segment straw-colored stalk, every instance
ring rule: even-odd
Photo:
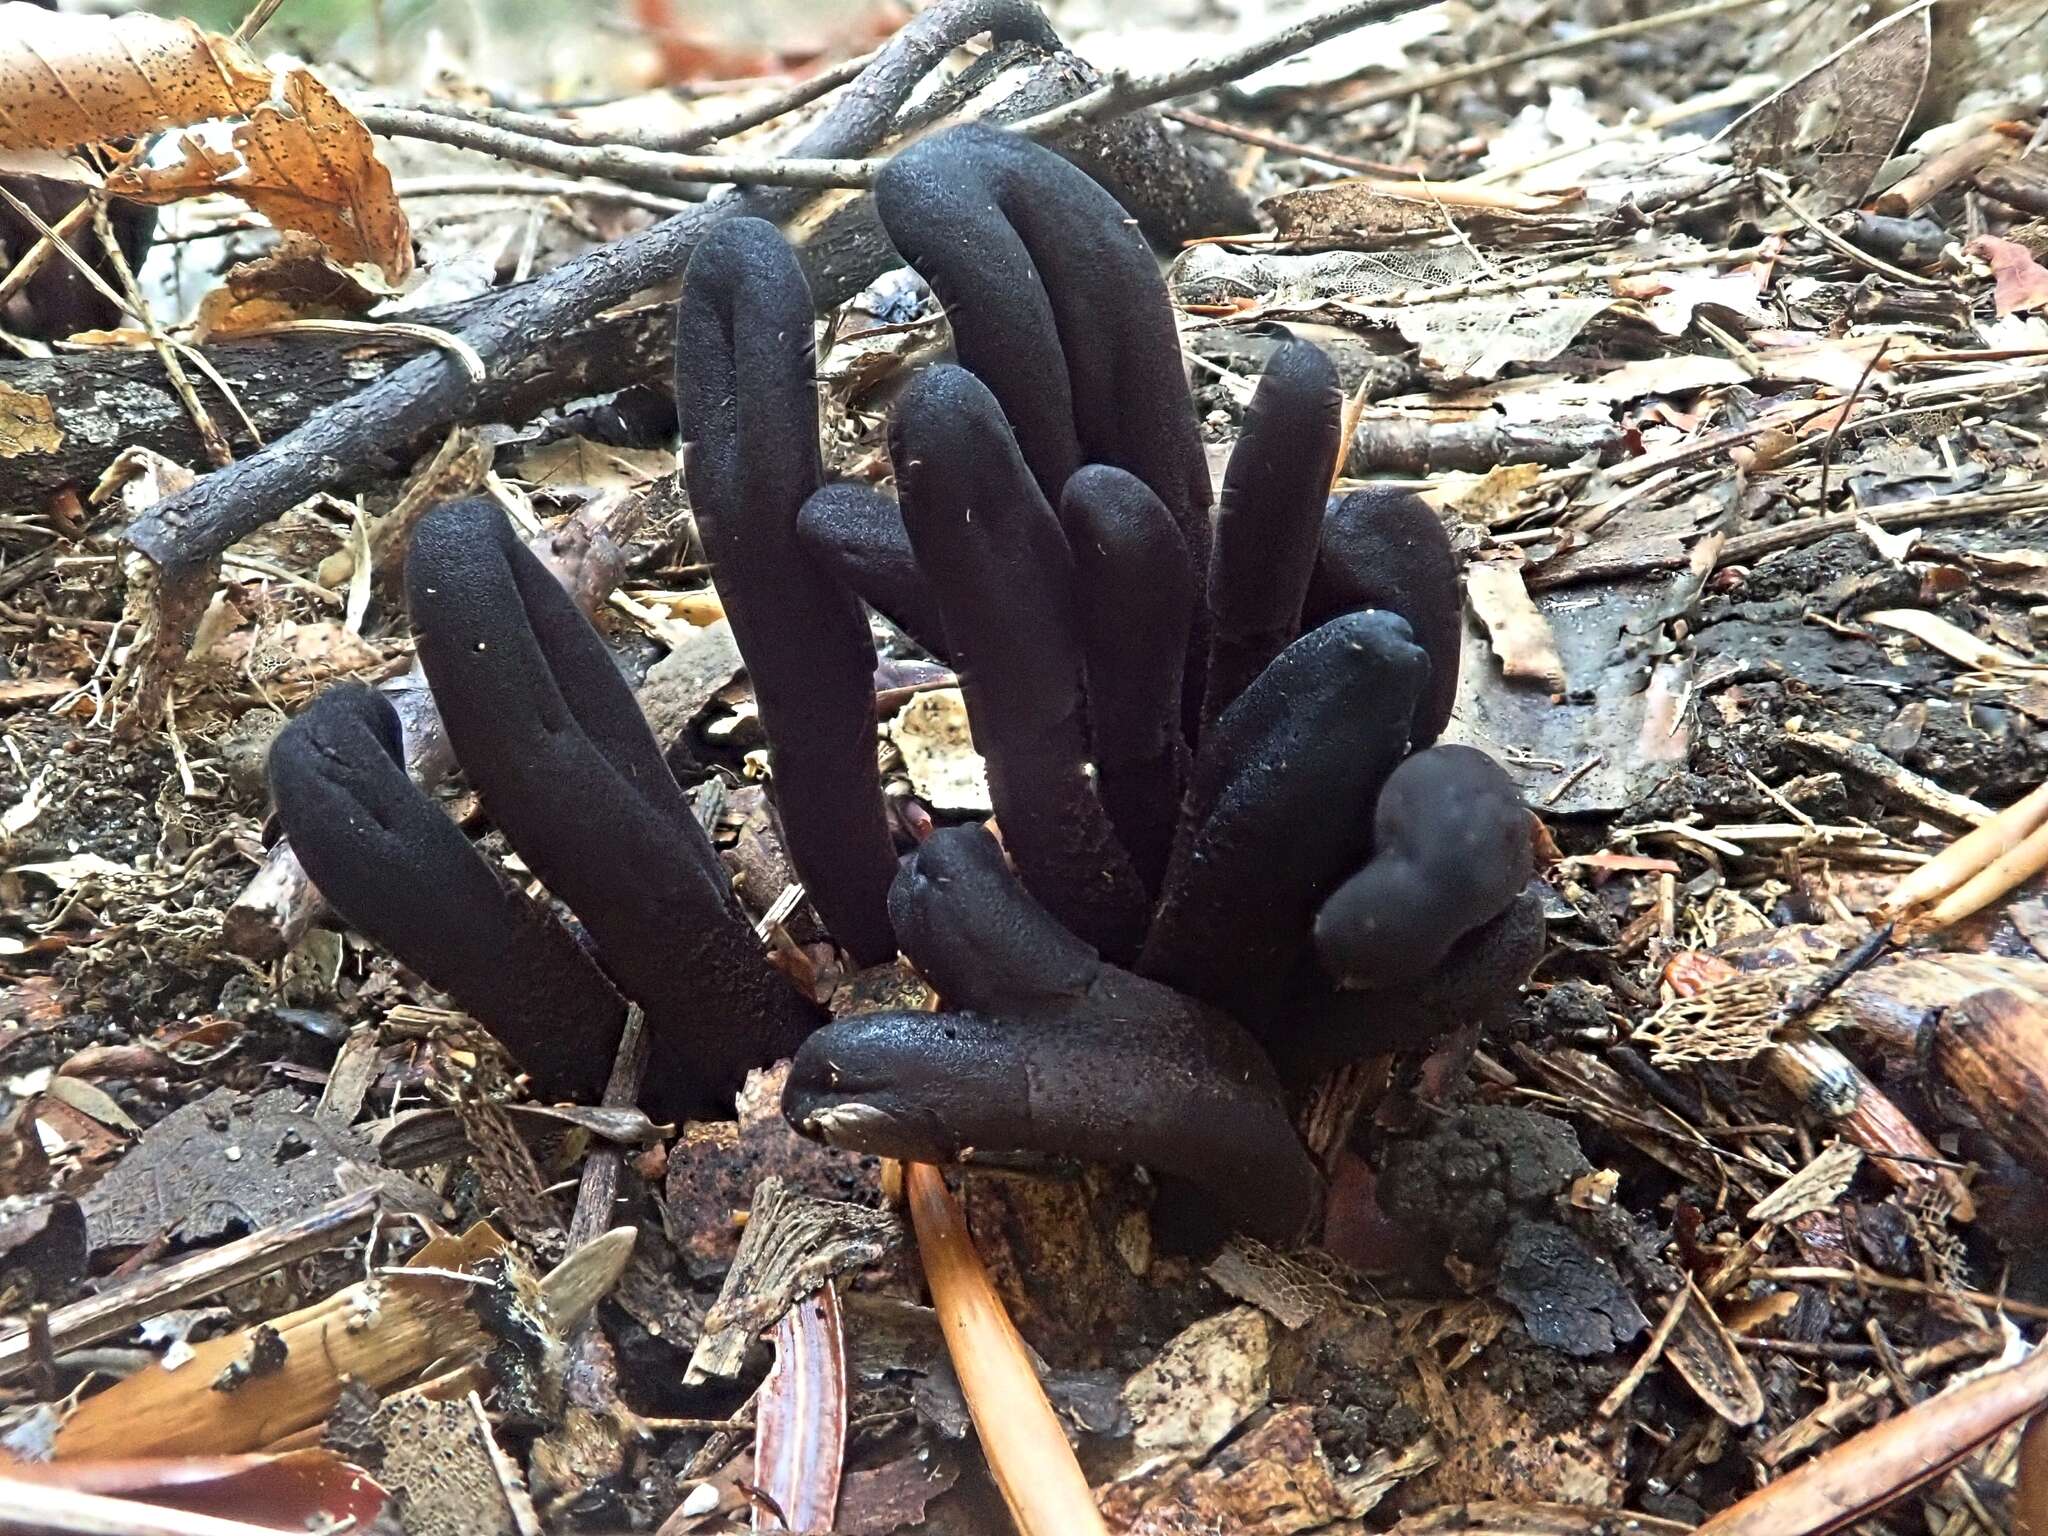
[[[1707,1521],[1693,1536],[1822,1536],[1851,1529],[1916,1488],[1940,1478],[1984,1443],[2035,1413],[2048,1399],[2048,1350],[2038,1350],[2017,1365],[1984,1375],[1932,1397],[1822,1454]]]
[[[1908,917],[1913,928],[1935,931],[1982,909],[2048,865],[2048,784],[2044,784],[1956,842],[1899,881],[1885,902],[1887,912],[1901,916],[1923,905],[1927,910]]]
[[[912,1163],[905,1168],[909,1203],[927,1281],[947,1346],[991,1471],[1021,1536],[1105,1536],[1106,1529],[1082,1471],[1041,1386],[1025,1346],[1005,1310],[972,1243],[961,1208],[936,1167]]]

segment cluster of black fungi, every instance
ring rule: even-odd
[[[642,1007],[652,1043],[646,1103],[663,1116],[726,1114],[745,1071],[793,1055],[785,1111],[803,1132],[837,1146],[926,1161],[1041,1157],[1142,1165],[1232,1226],[1275,1241],[1299,1238],[1317,1215],[1322,1182],[1290,1119],[1290,1097],[1333,1064],[1410,1045],[1501,1005],[1528,976],[1542,945],[1528,814],[1504,771],[1479,750],[1438,743],[1456,691],[1460,627],[1455,559],[1436,516],[1406,491],[1329,492],[1341,434],[1341,390],[1321,350],[1289,340],[1258,384],[1217,507],[1156,258],[1112,197],[1052,151],[973,125],[930,136],[889,162],[874,190],[888,238],[945,305],[959,362],[922,371],[896,405],[889,440],[898,498],[825,478],[818,443],[811,297],[789,246],[763,221],[727,221],[695,250],[678,309],[676,386],[688,494],[770,741],[774,805],[789,856],[832,940],[863,967],[905,955],[940,995],[943,1011],[828,1015],[771,964],[604,642],[488,501],[451,502],[420,522],[405,575],[418,649],[456,754],[494,823],[583,934],[504,882],[402,769],[394,710],[362,686],[331,689],[281,734],[270,763],[279,817],[312,878],[340,914],[489,1027],[547,1096],[600,1093],[630,998]],[[947,826],[901,856],[889,831],[877,764],[870,606],[958,673],[1000,828]]]

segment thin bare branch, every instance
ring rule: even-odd
[[[1015,125],[1019,130],[1040,138],[1053,137],[1079,125],[1212,88],[1240,78],[1358,28],[1396,18],[1422,8],[1430,0],[1348,0],[1344,3],[1281,29],[1249,44],[1196,60],[1177,69],[1146,75],[1112,71],[1097,89]]]
[[[721,157],[662,153],[622,144],[583,146],[565,144],[439,113],[400,108],[364,107],[357,114],[372,132],[443,143],[566,174],[597,176],[647,191],[672,192],[678,185],[722,183],[817,188],[865,187],[871,180],[878,163],[872,160],[787,158],[772,155]]]

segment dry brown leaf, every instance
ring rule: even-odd
[[[394,284],[412,271],[411,233],[388,174],[364,125],[311,72],[296,68],[276,78],[273,100],[263,101],[232,129],[230,145],[221,145],[216,134],[180,136],[181,163],[169,166],[142,166],[119,171],[109,178],[109,190],[141,202],[164,203],[218,191],[231,193],[282,228],[302,230],[318,238],[338,265],[374,264]]]
[[[1986,262],[1991,268],[1994,281],[1994,303],[1999,316],[2048,306],[2048,270],[2041,266],[2027,247],[2016,242],[1985,235],[1972,240],[1965,249]]]
[[[2019,549],[1957,551],[1965,565],[1979,583],[1998,592],[2037,603],[2048,600],[2048,552]]]
[[[1888,389],[1890,376],[1896,365],[1922,355],[1908,339],[1861,336],[1834,338],[1816,342],[1806,333],[1753,333],[1747,338],[1754,347],[1762,378],[1782,384],[1810,382],[1825,385],[1846,395],[1856,391],[1868,395]],[[1782,344],[1781,337],[1791,337],[1791,345]]]
[[[1466,521],[1488,527],[1498,526],[1524,513],[1523,494],[1539,486],[1544,470],[1540,463],[1498,465],[1476,480],[1465,477],[1448,477],[1441,504],[1444,510],[1453,511]]]
[[[136,14],[107,17],[60,14],[21,2],[0,6],[0,152],[65,150],[79,144],[212,124],[208,132],[180,134],[175,165],[121,167],[109,179],[109,189],[137,201],[158,204],[220,191],[238,197],[280,227],[311,233],[344,266],[373,263],[394,283],[413,267],[409,228],[367,129],[314,75],[299,66],[274,75],[233,39],[204,31],[191,22]]]
[[[1752,323],[1761,323],[1765,314],[1758,300],[1770,273],[1762,263],[1749,262],[1725,272],[1698,268],[1679,268],[1611,281],[1615,296],[1637,302],[1646,320],[1661,333],[1675,338],[1690,328],[1695,310],[1703,304],[1730,311]]]
[[[302,232],[288,230],[272,249],[256,259],[233,266],[223,284],[204,295],[195,321],[199,340],[205,342],[302,318],[346,318],[364,315],[382,295],[327,259],[317,242]]]
[[[204,31],[188,20],[161,18],[138,12],[116,17],[62,14],[24,3],[0,4],[0,132],[0,150],[56,149],[251,113],[263,105],[271,90],[272,74],[234,40]]]
[[[1556,693],[1565,690],[1566,674],[1549,622],[1529,597],[1519,565],[1498,561],[1474,562],[1467,572],[1467,591],[1472,607],[1489,632],[1493,649],[1501,660],[1506,677],[1537,681]]]

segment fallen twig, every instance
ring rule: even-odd
[[[1995,813],[1970,797],[1955,793],[1900,765],[1875,747],[1832,731],[1811,730],[1787,733],[1791,745],[1871,782],[1884,796],[1918,812],[1975,827],[1993,819]]]
[[[348,1241],[369,1228],[377,1212],[377,1191],[365,1189],[341,1197],[290,1223],[268,1228],[191,1256],[49,1313],[46,1322],[51,1347],[58,1352],[79,1348],[122,1334],[142,1321],[176,1309],[188,1307],[223,1290]],[[13,1378],[33,1364],[30,1331],[23,1328],[0,1337],[0,1383]]]
[[[1585,50],[1613,41],[1750,7],[1761,0],[1712,0],[1705,4],[1670,11],[1529,46],[1468,64],[1399,79],[1341,95],[1331,105],[1331,110],[1345,112],[1383,101],[1398,100],[1539,59]]]
[[[1167,108],[1160,114],[1202,132],[1231,139],[1335,168],[1382,176],[1401,176],[1408,173],[1401,167],[1316,147],[1185,109]]]
[[[421,101],[411,110],[570,146],[620,146],[658,153],[682,153],[710,144],[774,120],[811,102],[858,77],[874,61],[878,49],[834,64],[811,74],[774,97],[719,120],[665,133],[640,133],[594,130],[588,123],[572,117],[445,101]],[[394,102],[358,105],[358,114],[397,108]]]
[[[1022,1536],[1103,1536],[1106,1530],[1088,1485],[1034,1371],[1029,1354],[993,1288],[968,1233],[962,1211],[937,1168],[912,1163],[906,1167],[907,1194],[926,1276],[948,1350],[993,1476]]]
[[[1791,214],[1826,245],[1847,260],[1909,286],[1919,288],[1948,289],[1954,286],[1947,278],[1933,278],[1910,272],[1884,261],[1850,242],[1815,219],[1801,208],[1793,196],[1787,179],[1768,170],[1758,170],[1757,180],[1784,211]]]
[[[455,175],[406,178],[396,181],[395,190],[402,200],[454,196],[482,196],[578,198],[614,202],[666,215],[690,210],[699,199],[651,193],[624,186],[566,178],[531,176],[514,172],[495,175]]]
[[[1321,43],[1367,25],[1390,20],[1422,8],[1428,0],[1350,0],[1242,46],[1168,71],[1143,76],[1112,71],[1099,88],[1015,125],[1019,131],[1041,138],[1057,135],[1074,126],[1207,89],[1243,77]]]
[[[1995,1435],[2030,1416],[2048,1397],[2048,1351],[2036,1351],[2018,1364],[1941,1393],[1877,1425],[1755,1493],[1699,1526],[1695,1536],[1820,1536],[1855,1526],[1919,1487],[1945,1474]]]
[[[651,192],[672,191],[677,185],[730,183],[809,188],[866,187],[879,164],[869,159],[781,157],[773,154],[725,157],[667,153],[624,144],[573,145],[443,114],[409,109],[365,106],[358,113],[366,127],[379,134],[438,142],[568,174],[597,176]]]

